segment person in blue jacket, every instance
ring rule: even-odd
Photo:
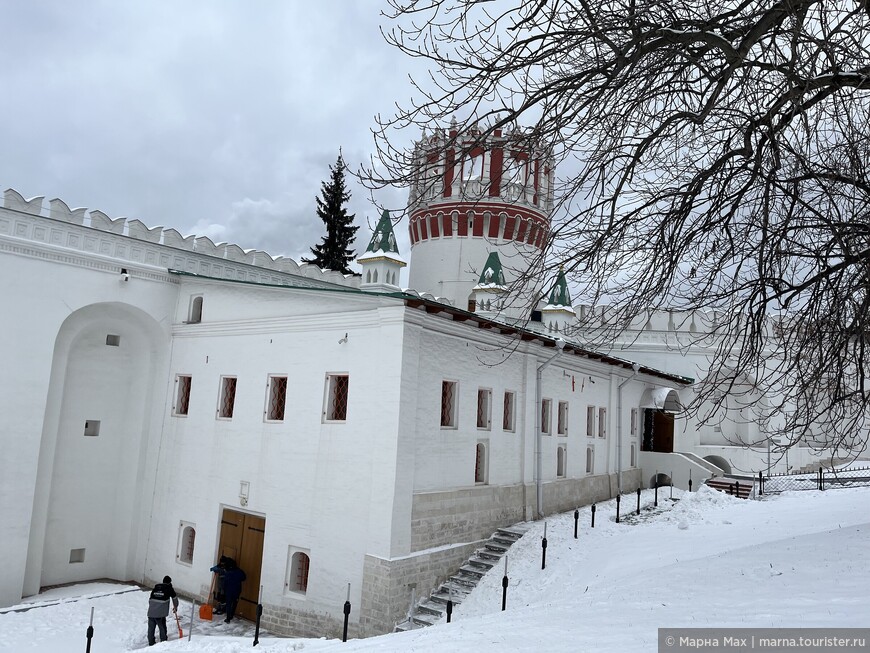
[[[214,614],[224,614],[225,610],[224,577],[227,565],[231,559],[223,554],[218,564],[210,568],[210,571],[217,574],[215,593],[214,597],[215,605]]]
[[[245,572],[239,568],[234,559],[228,559],[224,573],[223,584],[226,606],[226,614],[225,623],[229,623],[234,616],[241,592],[241,586],[246,578]]]

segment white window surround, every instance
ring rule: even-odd
[[[349,387],[349,374],[345,372],[326,373],[324,396],[324,405],[322,413],[324,423],[346,423],[348,411]]]
[[[305,600],[307,594],[307,590],[310,585],[310,576],[311,554],[309,549],[290,545],[288,549],[287,562],[284,587],[284,594],[298,599]],[[306,583],[304,590],[298,589],[298,578],[300,571],[299,566],[304,560],[299,556],[305,556],[307,560]]]
[[[194,557],[195,545],[196,527],[194,523],[183,521],[179,522],[178,538],[176,556],[176,562],[186,566],[192,567]]]

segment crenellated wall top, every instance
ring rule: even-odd
[[[216,243],[206,236],[183,235],[173,228],[149,227],[138,219],[112,218],[99,210],[83,208],[71,208],[62,200],[57,198],[49,200],[47,213],[44,204],[44,195],[27,199],[17,191],[11,188],[4,191],[3,204],[4,209],[36,218],[53,220],[119,237],[127,243],[113,243],[108,240],[99,244],[98,253],[136,262],[164,266],[202,274],[207,270],[213,275],[227,278],[276,281],[275,272],[281,275],[291,275],[322,283],[358,288],[361,277],[323,269],[311,264],[300,264],[290,258],[276,257],[260,250],[245,250],[236,244]],[[46,242],[45,229],[28,229],[22,226],[8,232],[16,237]],[[87,246],[88,238],[67,238],[65,242],[59,242],[56,235],[51,237],[49,242],[75,248],[79,242],[83,250],[98,251]],[[196,260],[202,257],[221,259],[220,263],[204,264]],[[243,271],[238,265],[262,269],[260,273]],[[164,248],[175,250],[176,254],[159,253]],[[149,244],[153,251],[145,252]]]

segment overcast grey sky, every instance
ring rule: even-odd
[[[157,225],[298,259],[325,233],[315,213],[315,199],[340,149],[353,169],[374,150],[370,131],[377,113],[390,115],[394,102],[407,103],[411,90],[406,77],[416,63],[387,46],[380,34],[382,1],[373,0],[0,0],[0,143],[0,186],[31,196],[59,197],[72,207],[98,209],[113,217],[137,218],[149,226]],[[362,226],[355,246],[362,252],[370,237],[366,223],[377,217],[366,191],[350,178],[351,208]],[[388,207],[402,208],[408,192],[381,190],[376,199]],[[404,255],[408,252],[406,225],[397,232]]]

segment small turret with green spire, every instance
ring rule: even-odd
[[[572,305],[566,277],[561,265],[555,284],[549,296],[547,305],[541,309],[542,315],[542,321],[546,329],[551,332],[564,333],[571,328],[576,319],[576,315]]]
[[[389,211],[385,209],[374,231],[371,239],[366,251],[374,253],[381,251],[399,254],[399,251],[397,246]]]
[[[401,268],[407,265],[399,253],[389,211],[384,210],[370,241],[365,253],[356,260],[363,268],[360,288],[364,290],[387,292],[394,292],[400,289],[399,282]]]
[[[570,296],[564,271],[562,266],[560,266],[559,272],[554,286],[550,294],[548,304],[552,306],[571,307],[572,303]]]
[[[505,286],[505,280],[500,259],[497,252],[493,251],[489,255],[483,269],[478,282],[478,286]]]

